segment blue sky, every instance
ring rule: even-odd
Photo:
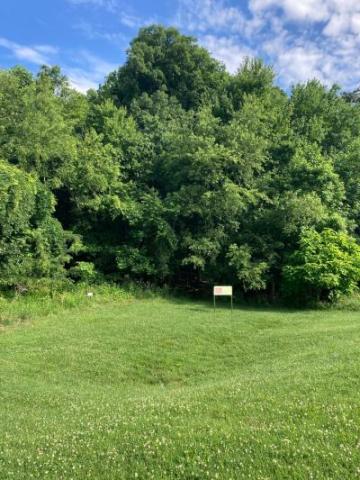
[[[288,88],[295,83],[317,78],[327,85],[337,82],[345,89],[353,89],[360,86],[360,0],[127,0],[2,0],[0,4],[0,67],[4,69],[20,63],[35,72],[41,64],[60,65],[74,87],[82,91],[102,83],[106,74],[124,62],[129,43],[141,26],[156,23],[178,26],[182,32],[196,36],[201,44],[226,65],[229,71],[235,72],[245,56],[259,56],[274,67],[279,85]]]

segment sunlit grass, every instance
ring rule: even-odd
[[[124,293],[116,299],[100,294],[91,301],[82,303],[81,308],[59,309],[57,313],[30,315],[25,323],[4,328],[0,335],[0,479],[7,479],[195,479],[352,479],[360,477],[360,318],[358,312],[320,311],[293,311],[262,309],[236,309],[232,315],[228,309],[220,307],[214,315],[210,304],[164,299],[131,300]]]

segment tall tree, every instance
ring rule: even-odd
[[[154,25],[140,30],[139,34],[131,43],[126,63],[116,71],[110,74],[101,91],[104,96],[109,96],[119,105],[130,105],[131,101],[145,93],[151,94],[157,91],[161,90],[178,99],[183,107],[187,109],[199,107],[203,102],[209,102],[223,90],[227,75],[223,66],[211,57],[207,51],[199,46],[194,38],[182,35],[174,28],[168,28],[158,25]]]

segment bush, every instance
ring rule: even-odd
[[[349,311],[360,311],[360,292],[358,291],[357,291],[351,295],[346,295],[339,297],[335,304],[334,302],[333,308],[336,310]]]
[[[283,268],[283,282],[284,292],[287,299],[297,303],[304,302],[308,303],[314,301],[334,301],[342,295],[349,295],[357,290],[360,279],[360,248],[354,239],[344,232],[337,232],[331,229],[325,229],[320,233],[310,228],[302,231],[298,249],[289,258],[288,264]]]
[[[68,272],[69,277],[76,281],[90,284],[94,283],[99,279],[99,275],[95,268],[94,264],[91,262],[78,261],[75,266],[71,267]]]

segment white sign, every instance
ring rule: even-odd
[[[232,296],[233,294],[233,290],[232,286],[214,286],[213,292],[214,296]]]

